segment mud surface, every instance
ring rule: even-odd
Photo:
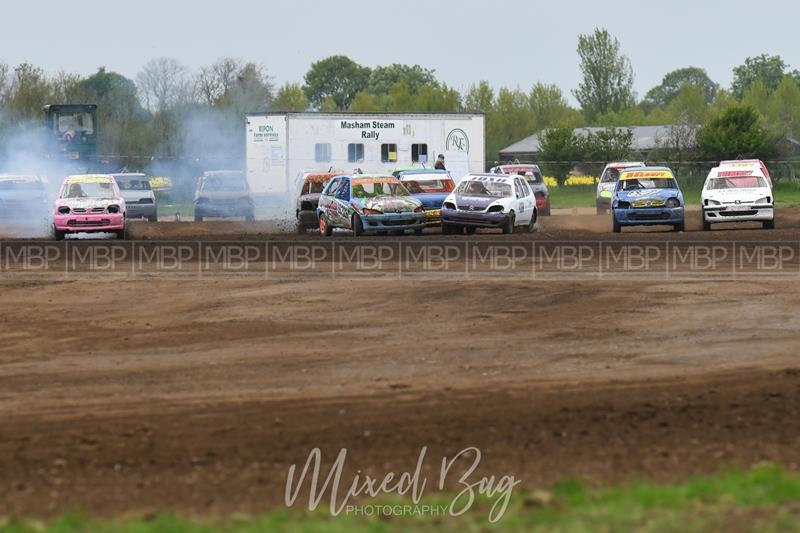
[[[796,471],[800,462],[800,291],[796,282],[757,276],[716,280],[671,280],[656,276],[602,279],[523,279],[500,272],[483,279],[418,280],[387,276],[308,276],[295,272],[274,279],[252,274],[183,277],[157,272],[127,275],[114,271],[60,277],[0,271],[0,515],[49,516],[73,509],[103,515],[172,511],[191,514],[255,513],[282,504],[288,468],[318,446],[329,465],[341,448],[348,448],[348,468],[376,475],[413,470],[422,447],[428,447],[424,473],[433,475],[442,458],[474,445],[484,453],[480,473],[516,476],[525,488],[538,488],[572,475],[603,485],[627,479],[675,480],[728,467],[745,467],[769,459]],[[538,233],[507,236],[492,234],[452,238],[473,244],[524,241],[681,243],[796,242],[800,217],[785,211],[774,231],[740,228],[710,232],[606,234],[603,217],[592,217],[577,230],[574,219],[545,218]],[[242,223],[210,222],[193,232],[190,224],[141,224],[132,232],[142,240],[221,239],[319,242],[319,236],[277,236]],[[442,240],[442,235],[402,238],[421,247]]]

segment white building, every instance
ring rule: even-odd
[[[395,168],[419,164],[432,167],[438,154],[445,155],[446,167],[458,181],[465,173],[485,171],[485,143],[484,118],[483,114],[359,113],[269,113],[246,115],[246,177],[262,217],[265,208],[285,210],[293,216],[295,201],[299,193],[298,177],[305,171],[334,169],[350,173],[360,168],[364,173],[392,172]],[[269,212],[265,216],[275,216],[279,213]]]

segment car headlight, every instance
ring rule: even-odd
[[[619,209],[629,209],[631,206],[630,202],[624,201],[618,201],[615,206]]]
[[[450,210],[454,210],[456,209],[456,205],[454,203],[450,202],[444,202],[443,205],[443,209]]]
[[[416,206],[414,210],[415,213],[419,213],[423,211],[423,207],[421,206]]]
[[[71,211],[69,207],[67,206],[60,206],[57,211],[59,214],[64,215],[68,215]]]
[[[721,202],[711,199],[706,199],[705,201],[705,205],[710,206],[716,206],[721,205]]]
[[[667,208],[675,208],[680,207],[681,204],[679,199],[674,197],[668,199],[665,204]]]
[[[107,212],[111,214],[115,214],[119,213],[120,209],[118,205],[109,205],[107,208]]]
[[[754,202],[754,204],[767,204],[771,203],[771,199],[768,195],[768,197],[764,197],[759,199]]]
[[[489,207],[487,211],[487,212],[492,213],[502,213],[504,209],[502,205],[494,205],[490,207]]]

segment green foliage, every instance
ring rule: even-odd
[[[597,28],[591,35],[579,35],[577,51],[580,58],[580,67],[582,78],[578,88],[572,92],[582,107],[587,119],[591,122],[598,116],[612,111],[619,112],[634,105],[633,86],[633,71],[628,57],[621,53],[620,42],[606,30]]]
[[[761,124],[759,114],[753,107],[745,105],[737,105],[729,109],[720,115],[711,119],[697,134],[698,145],[703,157],[712,160],[734,159],[738,157],[768,159],[775,154],[775,141]]]
[[[665,75],[661,83],[649,90],[644,99],[644,103],[651,107],[664,107],[669,106],[687,84],[697,88],[707,104],[711,104],[720,86],[710,79],[705,69],[694,67],[687,67],[672,71]]]
[[[370,75],[367,89],[369,93],[378,95],[388,93],[393,86],[398,83],[404,83],[411,93],[415,94],[422,88],[428,86],[434,86],[438,83],[435,77],[434,70],[424,68],[419,65],[392,64],[387,66],[379,66],[372,70]]]
[[[338,55],[329,57],[313,63],[305,76],[305,82],[304,91],[312,107],[330,111],[331,104],[339,111],[347,110],[358,92],[366,90],[370,79],[371,72],[368,67],[363,67],[345,56]]]
[[[633,135],[631,130],[626,128],[608,128],[596,131],[586,131],[576,134],[572,128],[566,127],[559,127],[545,130],[540,137],[540,160],[545,162],[545,172],[553,175],[561,186],[575,164],[581,162],[591,162],[625,160],[632,150]]]
[[[781,136],[785,135],[794,136],[800,133],[800,85],[790,77],[785,77],[776,90],[772,94],[766,107],[766,114],[769,123],[776,133]]]
[[[309,104],[308,100],[300,84],[286,83],[279,88],[272,105],[272,110],[279,112],[301,112],[306,110]]]
[[[732,84],[732,92],[738,99],[742,99],[747,91],[752,85],[758,81],[762,82],[768,91],[772,91],[776,89],[786,74],[787,65],[780,56],[776,55],[772,56],[765,54],[754,57],[748,57],[743,64],[738,66],[733,69],[734,77]]]

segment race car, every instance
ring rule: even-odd
[[[320,225],[317,215],[317,211],[320,195],[325,185],[334,177],[345,174],[342,172],[331,172],[304,172],[301,176],[302,183],[296,209],[297,230],[299,234],[305,234],[308,229],[316,228]]]
[[[320,235],[330,236],[335,228],[343,228],[351,230],[356,237],[368,232],[390,232],[401,233],[412,229],[417,236],[423,233],[426,216],[421,202],[413,197],[398,179],[392,176],[356,174],[358,175],[335,177],[327,184],[320,195],[317,212],[319,221]]]
[[[550,216],[550,198],[549,189],[545,183],[543,175],[538,165],[532,164],[518,164],[499,165],[490,169],[491,173],[518,174],[523,176],[533,191],[536,198],[537,211],[540,216]]]
[[[126,173],[113,175],[124,199],[126,204],[126,217],[130,219],[139,218],[145,218],[151,222],[157,222],[157,209],[156,198],[151,186],[150,182],[145,174],[133,173]]]
[[[762,223],[763,228],[771,229],[775,226],[774,209],[774,198],[771,184],[758,165],[738,167],[730,165],[713,168],[708,175],[701,194],[702,225],[704,230],[710,230],[712,223],[758,221]]]
[[[605,215],[611,206],[611,200],[621,171],[627,168],[640,167],[646,166],[641,162],[611,162],[606,165],[600,177],[596,191],[596,210],[598,215]]]
[[[119,239],[125,238],[125,222],[126,204],[113,175],[74,175],[65,178],[56,201],[53,226],[55,240],[62,240],[67,233],[115,233]]]
[[[675,231],[685,231],[684,198],[671,170],[666,167],[640,167],[638,168],[626,168],[621,173],[612,198],[612,213],[613,231],[618,234],[623,226],[658,225],[672,225]]]
[[[32,175],[22,175],[0,174],[0,224],[8,222],[16,226],[29,227],[38,231],[49,231],[51,207],[48,200],[45,184],[42,178]]]
[[[415,198],[421,202],[425,211],[427,226],[439,226],[441,219],[441,210],[444,200],[455,187],[453,179],[446,170],[415,170],[400,172],[398,177],[403,184]]]
[[[198,179],[194,199],[194,222],[202,222],[205,217],[243,217],[248,221],[255,221],[254,206],[247,180],[241,171],[207,171]]]
[[[477,228],[500,228],[504,234],[512,233],[516,227],[522,227],[531,232],[535,230],[537,211],[534,193],[523,177],[518,175],[492,174],[472,174],[464,177],[455,190],[444,201],[441,214],[443,234],[463,233],[474,234]]]

